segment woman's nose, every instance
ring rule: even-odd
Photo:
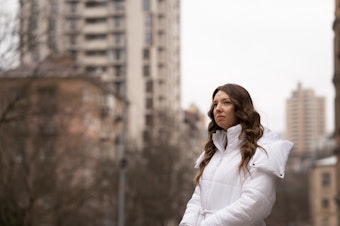
[[[215,111],[220,111],[221,109],[221,105],[219,104],[217,104],[215,109],[217,110]]]

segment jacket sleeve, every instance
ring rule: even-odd
[[[195,226],[198,218],[200,209],[201,209],[200,198],[200,187],[198,186],[197,185],[192,196],[190,200],[188,201],[185,212],[179,226]]]
[[[200,226],[221,226],[225,225],[232,226],[238,226],[251,225],[264,219],[269,215],[272,209],[273,205],[275,201],[275,193],[276,181],[277,177],[273,175],[265,173],[257,168],[252,168],[251,176],[247,178],[243,186],[240,198],[231,204],[217,211],[210,215],[204,220],[201,222]]]

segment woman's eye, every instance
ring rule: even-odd
[[[229,101],[224,101],[225,106],[226,105],[231,104],[231,102]]]

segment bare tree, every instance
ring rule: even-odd
[[[271,214],[266,221],[269,226],[294,225],[309,225],[309,210],[308,189],[307,172],[298,172],[288,171],[286,175],[284,180],[278,181],[277,188],[277,199]]]
[[[1,104],[0,115],[4,116],[0,124],[0,225],[22,225],[26,226],[37,225],[55,225],[59,226],[78,225],[96,225],[103,222],[103,213],[101,203],[98,197],[100,193],[99,182],[93,179],[97,158],[93,154],[93,150],[97,150],[97,141],[84,138],[84,130],[75,133],[70,131],[70,125],[74,121],[81,121],[85,112],[78,106],[69,103],[78,103],[83,98],[81,94],[72,95],[58,92],[57,87],[53,81],[48,82],[42,81],[38,76],[34,80],[27,78],[18,78],[5,82],[6,78],[2,78],[1,85],[0,106]]]
[[[177,225],[184,211],[185,205],[189,196],[193,189],[193,164],[191,160],[186,159],[184,146],[180,142],[175,144],[170,141],[169,137],[178,132],[174,127],[170,117],[164,113],[160,113],[168,120],[162,120],[163,124],[167,127],[163,132],[149,141],[145,147],[139,154],[135,152],[129,160],[127,200],[128,200],[127,223],[129,225]]]

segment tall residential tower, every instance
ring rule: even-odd
[[[127,89],[128,110],[126,114],[127,118],[128,143],[140,148],[143,144],[143,140],[151,138],[155,134],[161,133],[162,129],[159,115],[166,113],[172,117],[174,122],[180,122],[181,113],[180,104],[180,0],[39,0],[20,0],[21,18],[21,46],[21,63],[32,63],[39,62],[51,54],[67,54],[75,60],[75,68],[80,71],[98,73],[104,81],[112,85],[116,92],[122,94],[122,88],[125,80]]]
[[[325,98],[323,97],[316,96],[312,89],[304,89],[300,83],[299,83],[296,90],[292,91],[291,97],[286,100],[286,138],[294,143],[295,154],[301,156],[306,154],[310,154],[315,151],[321,138],[325,135],[326,131],[326,126],[325,119],[326,121],[325,110]]]

